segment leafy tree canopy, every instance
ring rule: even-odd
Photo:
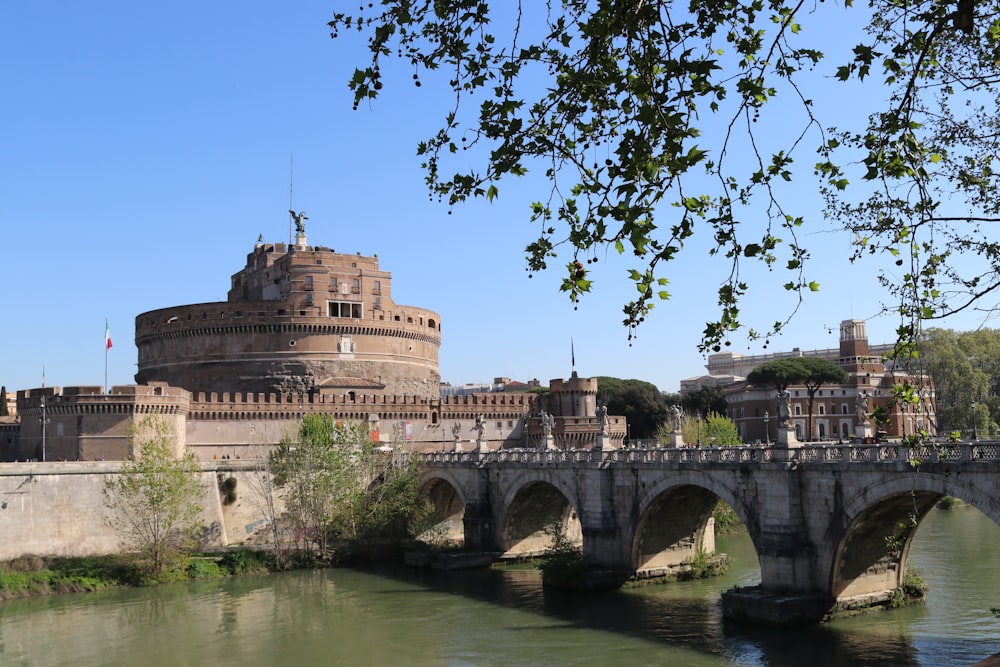
[[[314,414],[303,417],[297,434],[283,438],[271,456],[270,465],[276,486],[283,489],[286,508],[295,533],[308,539],[307,547],[314,547],[322,558],[328,555],[332,540],[357,541],[379,536],[398,536],[408,530],[407,522],[418,505],[418,459],[395,446],[390,453],[371,440],[367,423],[336,422],[331,415]]]
[[[802,358],[785,358],[767,362],[753,369],[747,376],[747,381],[751,384],[757,386],[770,386],[775,388],[777,392],[781,392],[792,384],[802,382],[806,376],[806,370],[802,364],[798,363]]]
[[[802,382],[810,393],[814,391],[824,384],[842,384],[847,382],[849,378],[848,373],[842,368],[830,360],[817,357],[802,357],[793,360],[803,368]]]
[[[948,329],[930,328],[923,332],[919,345],[921,369],[934,380],[937,432],[970,430],[974,421],[981,437],[990,437],[1000,432],[996,422],[1000,411],[1000,330],[984,329],[972,332],[958,332]]]
[[[385,83],[384,62],[396,56],[409,66],[416,86],[433,73],[448,83],[453,101],[440,126],[418,145],[431,195],[452,205],[474,197],[495,200],[505,179],[541,170],[550,186],[529,209],[539,236],[526,247],[527,269],[541,272],[562,253],[563,289],[574,302],[592,289],[591,265],[608,249],[631,258],[627,272],[637,291],[623,308],[630,337],[657,301],[670,298],[666,288],[673,262],[686,250],[719,259],[716,316],[704,324],[701,349],[717,349],[738,329],[755,339],[780,330],[788,318],[782,314],[758,330],[744,324],[739,304],[749,288],[749,263],[758,262],[798,299],[820,287],[810,276],[805,235],[828,230],[826,218],[854,239],[849,261],[876,256],[890,305],[902,314],[901,336],[910,341],[923,321],[977,306],[1000,285],[1000,244],[988,229],[1000,213],[994,156],[1000,152],[1000,121],[996,116],[1000,31],[1000,1],[870,0],[864,5],[773,0],[673,2],[669,0],[566,0],[543,3],[503,3],[484,0],[385,0],[361,5],[357,14],[333,13],[332,36],[361,33],[372,57],[349,80],[356,108],[377,98]],[[826,200],[825,210],[793,210],[789,194],[807,184]],[[851,48],[829,61],[818,46],[833,24],[856,28],[828,45]],[[829,82],[844,87],[826,106],[814,104],[814,89]],[[875,93],[862,87],[874,78]]]
[[[689,413],[684,415],[681,422],[681,430],[684,443],[689,445],[712,446],[727,446],[744,444],[734,421],[730,418],[717,412],[710,411],[699,416]],[[672,424],[667,424],[661,428],[658,437],[661,442],[667,442],[671,435],[673,428]]]
[[[739,445],[744,444],[734,420],[722,414],[713,411],[708,413],[705,419],[705,430],[708,443],[713,446],[724,446]]]
[[[695,390],[682,392],[681,403],[685,411],[690,414],[699,414],[706,415],[713,412],[725,415],[726,409],[726,400],[721,387],[714,385],[704,385]]]
[[[625,416],[629,426],[630,437],[636,439],[653,438],[660,427],[668,417],[670,405],[665,396],[652,383],[633,379],[623,379],[598,376],[598,391],[597,400],[598,404],[607,406],[609,414]]]

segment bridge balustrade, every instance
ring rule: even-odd
[[[600,463],[604,466],[620,463],[654,464],[659,463],[737,463],[778,461],[772,452],[780,446],[745,445],[718,447],[684,447],[624,448],[607,451],[584,449],[554,450],[530,449],[505,449],[477,452],[424,452],[419,455],[429,463],[447,463],[476,465],[497,464],[523,464]],[[986,444],[946,443],[908,447],[895,443],[865,444],[808,444],[792,449],[791,461],[823,463],[859,462],[863,463],[905,460],[933,462],[1000,459],[1000,445],[992,442]]]

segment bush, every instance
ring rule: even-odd
[[[266,573],[274,569],[274,556],[268,553],[259,551],[235,550],[226,553],[219,562],[219,566],[234,575],[255,574],[261,574]]]
[[[965,503],[961,500],[952,496],[944,496],[937,503],[936,507],[943,510],[948,510],[958,508],[964,506]]]
[[[201,557],[196,557],[189,562],[186,568],[187,576],[192,579],[208,579],[219,578],[227,574],[214,559]]]
[[[716,532],[722,534],[735,534],[745,532],[745,526],[732,508],[724,501],[720,499],[713,511],[713,516],[715,520]]]

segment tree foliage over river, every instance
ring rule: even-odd
[[[539,235],[525,247],[528,271],[543,271],[557,258],[563,268],[561,288],[574,302],[593,289],[591,265],[609,249],[629,258],[625,270],[636,288],[622,309],[630,337],[656,302],[670,298],[666,287],[679,257],[702,252],[700,282],[716,289],[717,315],[705,323],[700,348],[717,350],[739,329],[756,339],[781,330],[791,313],[767,313],[762,324],[745,323],[740,303],[751,288],[792,293],[789,309],[820,286],[810,274],[811,254],[827,251],[809,240],[813,233],[839,231],[850,246],[842,261],[875,260],[888,308],[901,314],[900,338],[911,343],[925,321],[993,304],[1000,281],[1000,243],[991,231],[1000,214],[1000,172],[992,165],[1000,148],[1000,121],[996,113],[1000,80],[1000,0],[917,1],[870,0],[862,5],[775,0],[674,2],[670,0],[565,0],[543,3],[502,3],[483,0],[383,0],[360,6],[355,14],[336,11],[330,24],[334,38],[361,34],[369,51],[349,82],[356,108],[374,101],[391,78],[388,60],[399,57],[417,85],[437,75],[447,84],[450,106],[437,130],[418,146],[431,196],[453,205],[473,197],[498,198],[505,181],[539,169],[544,175],[543,191],[529,209]],[[825,212],[797,195],[810,189],[825,202]]]

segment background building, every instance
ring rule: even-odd
[[[869,347],[864,320],[851,320],[840,322],[840,344],[835,357],[827,349],[816,355],[835,362],[848,373],[848,382],[842,385],[825,385],[820,387],[814,397],[812,415],[812,433],[806,433],[809,420],[807,389],[801,385],[789,385],[791,422],[800,440],[849,440],[861,434],[863,422],[858,413],[859,401],[867,406],[866,415],[881,407],[888,420],[882,427],[884,437],[893,438],[909,436],[925,430],[933,435],[935,408],[933,383],[928,376],[913,376],[885,364],[882,355],[893,348],[887,345]],[[724,387],[728,415],[736,422],[745,442],[776,440],[778,426],[775,389],[771,387],[754,387],[742,377]],[[745,374],[767,361],[798,356],[814,356],[796,349],[791,353],[742,357],[738,354],[709,366],[709,370],[721,370]],[[905,404],[893,400],[893,387],[907,383],[918,389],[919,404]],[[869,421],[874,431],[876,423]]]

